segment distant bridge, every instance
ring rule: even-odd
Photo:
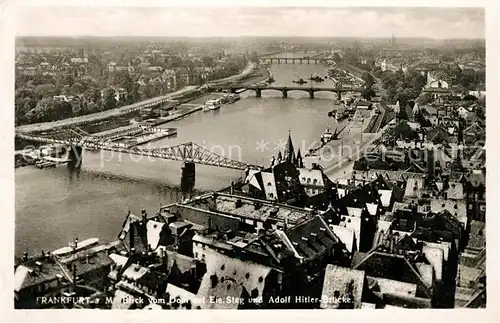
[[[214,153],[192,142],[184,143],[179,145],[163,148],[152,148],[148,149],[137,147],[124,147],[117,143],[101,138],[88,135],[77,129],[66,129],[58,132],[53,132],[45,134],[16,133],[16,137],[24,140],[49,144],[58,144],[70,147],[69,154],[70,164],[76,167],[81,167],[83,148],[94,150],[104,150],[143,156],[147,156],[160,159],[181,161],[187,164],[192,164],[194,173],[194,164],[199,164],[218,167],[241,170],[259,167],[227,158]]]
[[[220,87],[219,90],[226,90],[232,93],[240,93],[249,90],[255,91],[257,97],[261,97],[262,91],[273,90],[282,92],[282,96],[285,98],[287,97],[289,91],[303,91],[309,93],[310,98],[314,98],[314,93],[323,91],[336,93],[339,100],[340,100],[343,92],[361,92],[361,88],[332,87],[298,86],[287,86],[247,85],[238,86],[236,85],[231,85],[224,87]]]
[[[277,62],[278,64],[285,63],[285,64],[289,63],[294,64],[298,63],[303,64],[307,63],[308,64],[314,63],[315,64],[323,64],[327,62],[327,59],[318,57],[265,57],[261,57],[260,60],[261,63],[271,63]]]

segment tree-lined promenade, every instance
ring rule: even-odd
[[[91,122],[95,122],[121,116],[127,114],[136,109],[149,104],[158,104],[165,100],[177,100],[183,97],[195,94],[202,94],[204,88],[201,86],[188,86],[175,92],[149,99],[144,100],[128,105],[86,115],[49,122],[37,123],[19,126],[16,127],[16,131],[24,132],[41,131],[47,131],[51,129]],[[218,85],[231,82],[235,82],[246,79],[251,76],[257,67],[257,63],[249,62],[245,68],[240,74],[211,82]]]

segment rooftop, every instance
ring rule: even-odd
[[[236,217],[256,220],[264,222],[270,219],[293,225],[300,223],[311,217],[311,212],[304,209],[283,204],[275,203],[263,200],[259,200],[247,197],[218,193],[210,193],[191,200],[187,202],[174,204],[181,209],[186,206],[204,210],[206,212],[214,212]],[[167,209],[171,206],[166,206],[161,209]]]

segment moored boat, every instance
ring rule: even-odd
[[[325,143],[329,141],[333,138],[333,133],[331,132],[329,127],[328,126],[321,136],[321,140],[324,144]]]
[[[78,252],[92,247],[98,245],[99,241],[99,239],[95,238],[91,238],[80,242],[76,241],[76,242],[74,246],[68,246],[60,248],[56,250],[52,251],[52,255],[59,256],[63,256],[68,255],[74,252]]]

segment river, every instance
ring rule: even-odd
[[[181,162],[148,159],[144,157],[121,155],[110,152],[85,152],[82,169],[77,172],[71,171],[65,166],[41,170],[31,167],[18,168],[15,172],[16,209],[15,246],[17,256],[27,250],[30,254],[63,246],[76,237],[82,239],[97,237],[104,242],[116,239],[127,211],[138,213],[145,208],[149,214],[156,212],[160,206],[182,199],[179,188]],[[164,147],[191,141],[224,156],[249,163],[267,166],[272,155],[277,155],[277,146],[283,148],[290,130],[295,147],[303,152],[319,141],[320,136],[327,126],[335,127],[334,121],[326,116],[333,107],[334,94],[329,92],[316,92],[316,99],[310,100],[307,92],[291,91],[287,99],[281,98],[281,91],[262,91],[262,98],[256,98],[253,91],[242,93],[242,99],[236,103],[223,106],[219,111],[200,112],[163,126],[178,128],[177,137],[164,139],[145,146]],[[240,171],[197,165],[195,190],[214,190],[226,187],[233,181],[244,174]],[[278,85],[292,84],[294,77],[306,78],[315,73],[324,76],[325,66],[318,64],[273,64],[271,70]],[[318,86],[329,86],[326,80]]]

